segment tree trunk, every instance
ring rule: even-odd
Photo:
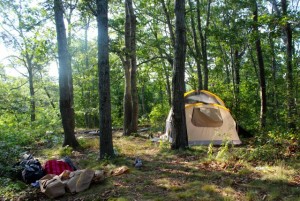
[[[239,112],[239,102],[240,84],[240,64],[239,53],[237,49],[233,50],[232,48],[232,58],[233,56],[232,67],[233,81],[234,95],[235,101],[234,105],[237,112],[238,114]]]
[[[172,103],[172,102],[171,95],[172,97],[171,93],[171,89],[170,78],[169,71],[165,63],[164,62],[163,60],[162,62],[163,68],[166,81],[166,91],[167,89],[168,103],[170,107]]]
[[[114,156],[112,136],[111,106],[110,91],[110,77],[109,54],[109,50],[108,45],[109,47],[108,28],[108,0],[97,0],[97,14],[98,36],[98,66],[99,88],[99,101],[100,123],[100,159],[104,159],[106,157],[110,157]]]
[[[55,105],[51,96],[47,88],[44,86],[43,88],[48,98],[53,109],[56,109]],[[59,114],[57,114],[58,116],[59,118]]]
[[[202,27],[201,18],[200,8],[200,4],[199,0],[196,1],[197,5],[197,17],[198,29],[200,37],[201,48],[203,63],[203,74],[204,80],[203,88],[206,90],[208,90],[208,75],[209,71],[208,68],[208,64],[207,45],[207,31],[204,32]],[[211,0],[208,0],[207,15],[205,29],[206,30],[208,29],[210,20],[210,10]]]
[[[133,10],[132,0],[125,0],[125,8],[126,16],[125,23],[125,59],[124,65],[125,75],[125,82],[124,105],[124,114],[123,135],[129,135],[133,133],[137,132],[138,122],[138,100],[136,72],[137,68],[136,59],[136,17]]]
[[[28,74],[29,89],[30,93],[30,113],[31,123],[35,121],[36,119],[36,109],[35,94],[34,83],[33,78],[34,80],[33,69],[33,64],[32,62],[33,58],[33,54],[31,55],[30,56],[26,50],[25,55],[26,63],[24,60],[24,64],[27,70]]]
[[[84,18],[85,27],[84,25],[84,45],[85,63],[85,70],[89,70],[89,64],[88,47],[88,31],[90,23],[90,18],[86,16]],[[82,88],[82,97],[83,101],[85,98],[86,100],[87,101],[83,102],[87,104],[83,104],[86,109],[91,107],[91,103],[90,105],[91,99],[90,92],[91,90],[88,91],[87,95],[84,95],[83,89],[83,85]],[[89,128],[92,128],[91,116],[90,112],[85,110],[84,114],[85,122],[85,126]]]
[[[131,49],[130,53],[131,69],[131,85],[132,105],[132,115],[131,128],[133,133],[137,133],[138,127],[138,110],[139,106],[138,101],[137,79],[136,70],[137,72],[136,52],[136,16],[134,13],[133,4],[132,0],[127,0],[128,2],[127,6],[128,6],[129,11],[130,15],[130,40],[131,44],[130,45]]]
[[[161,4],[163,8],[164,13],[166,18],[166,23],[168,27],[171,40],[172,44],[173,49],[175,45],[175,39],[174,32],[172,27],[171,18],[170,20],[170,15],[166,6],[165,1],[166,0],[160,0]]]
[[[124,111],[123,133],[123,135],[127,136],[131,134],[132,132],[131,128],[132,114],[132,103],[131,86],[130,65],[130,44],[131,46],[130,37],[130,15],[129,11],[127,7],[127,1],[125,1],[125,60],[124,64],[125,78],[125,85],[123,105]]]
[[[272,107],[272,114],[271,114],[276,123],[279,121],[279,115],[277,109],[278,107],[279,109],[279,104],[277,94],[277,63],[275,51],[275,47],[272,35],[269,35],[269,39],[271,54],[271,58],[272,62],[271,66],[272,74],[272,95],[270,96]]]
[[[30,95],[30,108],[31,118],[31,122],[34,122],[36,119],[36,111],[35,113],[36,108],[35,97],[35,93],[33,81],[33,72],[32,72],[33,70],[31,64],[31,63],[29,60],[28,63],[29,61],[28,66],[28,77],[29,81]]]
[[[74,148],[78,147],[80,145],[77,141],[74,133],[75,125],[73,103],[73,92],[72,73],[70,59],[70,55],[69,55],[66,35],[66,31],[64,23],[63,14],[64,10],[63,7],[62,0],[54,0],[54,6],[56,27],[58,47],[59,69],[59,90],[60,98],[59,103],[62,121],[63,126],[64,130],[64,138],[63,147],[68,145]]]
[[[171,136],[173,137],[173,141],[171,145],[171,149],[178,149],[182,148],[184,149],[188,147],[188,141],[186,125],[185,110],[184,98],[185,86],[184,77],[185,79],[185,67],[186,45],[186,38],[185,15],[185,0],[175,0],[175,14],[176,18],[175,23],[175,38],[174,61],[172,87],[173,98],[172,107],[172,130]]]
[[[192,0],[189,0],[189,4],[191,12],[191,24],[192,34],[195,50],[195,56],[194,56],[196,63],[197,68],[198,84],[198,90],[202,90],[203,88],[203,83],[202,85],[203,80],[202,78],[201,61],[201,54],[199,45],[198,41],[198,37],[197,35],[195,22],[193,13],[193,5]],[[198,18],[199,20],[199,16],[200,12],[196,12],[198,13],[197,19]],[[197,10],[198,11],[198,7]]]
[[[172,96],[171,94],[171,90],[170,75],[170,71],[163,58],[164,58],[163,52],[162,48],[158,45],[159,54],[161,58],[161,62],[162,64],[164,74],[166,83],[166,87],[168,99],[169,106],[171,106],[172,99],[171,96]],[[155,39],[158,40],[158,38],[157,33],[154,33]],[[173,61],[170,63],[168,59],[167,60],[170,64],[170,66],[173,66]],[[168,54],[167,57],[169,56]],[[170,60],[172,60],[171,58]]]
[[[263,56],[261,47],[261,43],[259,34],[258,25],[258,10],[257,3],[258,2],[254,1],[255,7],[254,6],[253,19],[254,23],[253,30],[256,40],[255,41],[257,58],[258,62],[259,72],[260,94],[261,103],[260,110],[260,125],[261,129],[264,129],[266,125],[266,120],[267,104],[266,90],[265,73]]]
[[[124,112],[123,132],[123,135],[127,136],[131,134],[132,132],[131,128],[132,114],[132,101],[131,90],[130,71],[130,66],[128,61],[125,61],[124,72],[125,70],[125,88],[123,104]]]
[[[286,58],[287,78],[287,98],[288,106],[287,104],[288,116],[288,128],[292,130],[296,129],[296,121],[295,123],[296,117],[296,109],[294,97],[294,89],[293,68],[292,64],[293,54],[292,33],[291,25],[290,22],[286,21],[284,25],[285,42],[286,46]],[[281,0],[283,16],[282,15],[283,18],[288,17],[287,14],[287,9],[288,5],[286,0]]]

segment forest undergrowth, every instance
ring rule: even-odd
[[[262,143],[260,138],[243,139],[243,145],[235,146],[225,143],[221,146],[196,146],[185,150],[171,151],[167,142],[152,142],[148,136],[160,135],[149,131],[124,138],[119,131],[113,134],[116,157],[99,161],[99,136],[81,133],[76,135],[81,145],[81,150],[73,150],[69,147],[61,148],[62,136],[54,134],[45,138],[24,142],[19,145],[1,142],[0,146],[2,161],[0,168],[1,173],[0,184],[0,200],[48,200],[48,198],[37,189],[11,178],[10,169],[20,153],[24,151],[29,151],[42,162],[54,158],[58,159],[64,156],[69,156],[81,169],[88,168],[107,171],[126,165],[129,169],[128,173],[117,176],[109,177],[100,183],[91,184],[90,188],[82,193],[74,194],[68,194],[55,200],[168,200],[244,200],[248,201],[257,200],[299,200],[300,190],[300,159],[299,146],[295,140],[266,140]],[[141,158],[143,165],[140,169],[136,169],[133,164],[136,157]]]

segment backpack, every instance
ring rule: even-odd
[[[42,167],[40,163],[37,159],[32,159],[34,158],[27,160],[21,162],[20,164],[23,168],[22,173],[22,178],[25,183],[32,183],[38,180],[44,176],[45,174]]]
[[[42,167],[40,163],[37,159],[34,159],[30,154],[30,157],[24,158],[23,159],[23,160],[13,165],[12,171],[13,177],[18,178],[16,179],[22,180],[26,183],[32,183],[40,179],[41,178],[45,175]]]

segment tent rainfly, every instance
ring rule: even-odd
[[[196,90],[184,93],[185,105],[186,122],[188,139],[189,146],[196,145],[207,145],[211,143],[215,145],[219,145],[226,141],[227,141],[233,144],[241,144],[236,128],[236,123],[230,113],[229,109],[225,107],[224,102],[216,95],[206,90],[194,91]],[[169,113],[168,117],[166,121],[166,132],[163,138],[167,138],[172,143],[171,128],[172,130],[172,108]]]

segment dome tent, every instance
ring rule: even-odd
[[[206,145],[211,143],[215,145],[221,145],[224,141],[228,141],[233,144],[241,144],[236,128],[236,123],[230,113],[229,109],[225,105],[223,101],[216,95],[208,91],[204,90],[197,91],[193,90],[184,94],[185,104],[186,124],[187,128],[188,142],[190,146],[195,145]],[[172,108],[169,113],[168,117],[166,121],[166,132],[164,136],[172,142],[171,130],[172,128]]]

